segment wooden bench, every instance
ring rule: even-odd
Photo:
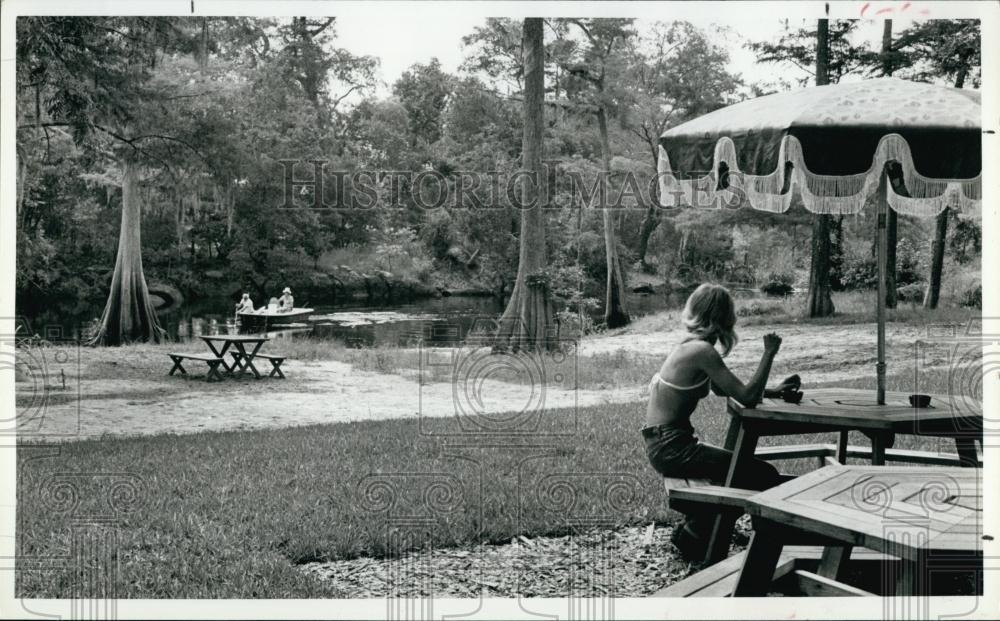
[[[772,578],[772,585],[776,592],[829,596],[860,595],[873,595],[873,593],[852,585],[817,574],[822,559],[824,550],[822,546],[786,546],[782,552]],[[655,593],[650,597],[731,597],[747,551],[742,551]],[[865,549],[854,549],[849,560],[860,568],[868,570],[872,580],[879,581],[885,562],[897,562],[895,558]]]
[[[747,499],[760,492],[752,490],[711,485],[693,487],[676,487],[671,490],[668,501],[671,508],[687,513],[693,511],[717,508],[727,511],[743,512]]]
[[[219,371],[219,366],[224,363],[223,359],[213,355],[188,353],[168,353],[174,364],[169,373],[172,376],[178,369],[182,375],[188,375],[181,362],[186,359],[201,361],[207,363],[208,367],[208,373],[206,377],[206,381],[221,381],[223,378]]]
[[[809,444],[801,445],[756,447],[755,458],[767,461],[816,457],[819,461],[819,467],[838,463],[838,447],[832,444]],[[938,453],[915,450],[886,448],[883,455],[887,462],[911,463],[925,465],[959,466],[963,464],[958,454]],[[871,447],[849,445],[844,444],[843,449],[844,458],[859,458],[871,462],[872,454]],[[981,468],[982,461],[980,456],[977,462]]]
[[[285,356],[272,355],[259,353],[253,356],[253,360],[260,359],[268,360],[272,366],[271,372],[269,373],[268,377],[272,377],[276,376],[282,379],[286,379],[280,367],[286,358]],[[235,364],[239,365],[243,356],[238,352],[231,352]]]

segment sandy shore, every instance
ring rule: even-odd
[[[22,437],[51,441],[67,441],[111,435],[140,435],[286,427],[351,421],[456,416],[631,402],[644,399],[646,384],[603,389],[568,389],[543,382],[534,385],[508,383],[495,379],[489,368],[471,366],[460,382],[420,380],[419,374],[381,374],[359,370],[346,363],[334,361],[286,361],[287,381],[269,379],[207,384],[199,380],[165,376],[170,362],[157,357],[148,374],[116,372],[122,366],[102,366],[99,373],[88,371],[87,358],[96,350],[82,349],[79,377],[66,373],[67,388],[40,389],[37,382],[16,382]],[[806,389],[811,384],[868,376],[874,374],[875,324],[843,326],[783,325],[777,328],[784,340],[771,377],[794,372],[801,373]],[[621,350],[664,357],[684,335],[677,330],[652,334],[627,334],[587,338],[580,344],[578,355],[583,357],[614,353]],[[741,330],[742,341],[727,362],[741,376],[751,374],[761,353],[761,336],[773,328],[757,326]],[[890,373],[913,368],[911,344],[921,335],[917,327],[889,326]]]

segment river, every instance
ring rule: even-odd
[[[332,306],[315,306],[313,314],[300,323],[271,331],[271,336],[277,338],[311,338],[339,341],[350,347],[367,347],[379,345],[413,345],[419,340],[428,345],[447,346],[460,344],[471,331],[488,330],[503,312],[503,304],[494,297],[446,296],[385,305],[373,305],[362,302]],[[233,315],[234,301],[227,298],[208,298],[189,303],[158,316],[171,341],[185,341],[203,335],[233,333],[239,330]],[[58,332],[64,338],[80,338],[101,310],[99,307],[74,315],[54,309],[30,320],[32,332],[44,336]],[[684,299],[660,293],[645,294],[630,293],[627,298],[627,307],[633,318],[660,311],[678,308]],[[595,321],[600,322],[603,311],[599,309],[591,315]],[[754,296],[755,292],[743,291],[736,294]]]

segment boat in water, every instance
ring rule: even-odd
[[[265,307],[252,312],[242,312],[238,313],[239,322],[242,328],[261,329],[266,329],[273,326],[281,326],[301,322],[315,311],[311,308],[294,308],[290,311],[281,311]]]

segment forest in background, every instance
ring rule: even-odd
[[[17,20],[17,310],[28,317],[54,305],[83,312],[97,305],[137,309],[126,333],[104,334],[107,343],[155,335],[155,324],[141,319],[151,312],[146,282],[166,283],[190,299],[248,291],[263,300],[287,285],[313,301],[336,298],[338,291],[371,289],[363,275],[379,274],[406,291],[427,294],[439,287],[478,289],[509,296],[517,274],[521,214],[502,193],[501,209],[421,208],[414,204],[383,210],[280,209],[285,191],[281,160],[324,160],[328,170],[436,171],[452,184],[460,171],[493,171],[511,176],[521,165],[524,92],[520,21],[492,18],[463,38],[467,59],[457,74],[446,73],[436,60],[411,66],[384,97],[376,96],[378,60],[337,46],[336,18],[126,17],[22,17]],[[640,24],[628,19],[554,19],[544,25],[544,159],[591,180],[607,171],[612,187],[629,177],[645,180],[655,174],[658,137],[667,128],[733,102],[806,84],[748,84],[729,72],[723,33],[682,22]],[[583,209],[567,195],[548,197],[558,208],[544,213],[548,258],[545,276],[558,310],[569,313],[609,306],[611,287],[624,291],[640,271],[677,290],[703,280],[742,284],[777,294],[807,286],[817,217],[798,206],[779,216],[744,210]],[[831,21],[826,32],[826,58],[816,59],[818,29],[787,29],[779,41],[750,44],[760,63],[792,63],[808,70],[824,60],[828,80],[888,75],[967,88],[979,85],[979,23],[971,20],[931,20],[894,33],[890,21],[880,48],[850,43],[857,21]],[[934,264],[952,304],[978,304],[979,223],[945,214],[932,221],[898,217],[892,295],[934,306]],[[831,289],[871,289],[875,276],[873,215],[830,218],[824,231]],[[621,277],[609,285],[608,265],[621,266]]]

